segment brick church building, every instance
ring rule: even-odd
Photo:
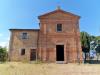
[[[69,12],[67,12],[59,8],[51,12],[49,12],[45,14],[38,16],[40,23],[39,22],[40,29],[10,29],[11,35],[10,35],[9,52],[9,57],[10,61],[29,61],[40,60],[44,62],[54,62],[71,63],[78,62],[82,60],[82,53],[80,39],[79,22],[80,16],[73,14]]]

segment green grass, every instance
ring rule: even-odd
[[[99,75],[100,73],[100,65],[98,64],[92,64],[94,65],[86,64],[79,64],[81,65],[77,64],[56,64],[52,63],[50,64],[44,63],[40,64],[39,62],[38,64],[32,63],[28,63],[14,62],[8,62],[6,63],[0,64],[0,75]]]

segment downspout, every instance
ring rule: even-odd
[[[77,59],[79,64],[80,62],[80,53],[79,55],[80,52],[78,47],[79,39],[79,35],[78,37],[77,32],[76,30],[76,34],[77,44]],[[79,28],[79,22],[77,22],[77,27],[76,27],[80,33]]]
[[[47,23],[46,26],[46,62],[48,60],[48,56],[47,45],[47,31],[48,33],[47,29],[48,31],[47,27]]]
[[[47,62],[47,24],[45,24],[45,41],[46,39],[45,43],[46,47],[46,52],[45,50],[46,54],[46,59],[45,59]]]
[[[39,44],[39,34],[40,30],[39,31],[38,29],[37,40],[37,45],[36,56],[36,63],[38,60],[38,56]],[[39,24],[39,29],[40,29],[40,22]]]

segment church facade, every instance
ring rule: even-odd
[[[80,39],[79,22],[80,16],[73,14],[69,12],[67,12],[61,9],[57,9],[53,11],[42,15],[40,16],[38,16],[40,23],[39,22],[40,29],[10,29],[11,35],[10,35],[9,52],[9,57],[10,61],[31,61],[40,60],[44,62],[57,62],[68,63],[72,63],[82,61],[82,53]]]

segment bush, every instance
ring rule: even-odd
[[[5,62],[7,59],[7,49],[2,47],[0,47],[0,62]]]

